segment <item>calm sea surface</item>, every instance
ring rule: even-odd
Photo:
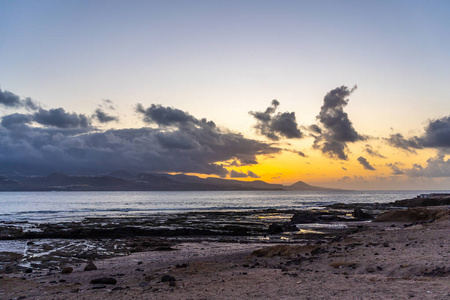
[[[305,209],[319,207],[338,202],[344,203],[367,202],[372,203],[377,202],[381,203],[410,198],[430,191],[351,191],[327,192],[265,191],[191,191],[187,192],[0,192],[0,221],[7,222],[29,221],[34,223],[47,222],[78,221],[88,217],[134,217],[152,214],[162,214],[195,211],[209,211],[213,210],[222,211],[264,209],[272,208],[277,209]]]

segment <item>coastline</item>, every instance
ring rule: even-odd
[[[46,268],[19,269],[0,272],[0,298],[11,299],[19,297],[30,299],[133,299],[249,299],[253,298],[266,299],[282,298],[287,299],[375,299],[386,298],[407,299],[415,297],[419,299],[445,299],[449,297],[448,277],[450,273],[450,242],[448,238],[450,219],[449,205],[424,208],[418,207],[407,210],[390,209],[379,222],[361,221],[347,221],[355,225],[342,230],[338,230],[306,238],[281,242],[283,234],[266,232],[266,239],[253,239],[251,235],[225,235],[216,239],[199,235],[157,238],[153,237],[142,238],[132,237],[123,240],[133,246],[135,251],[106,259],[95,256]],[[104,277],[116,279],[116,284],[91,284],[91,280]],[[98,269],[93,271],[83,271],[88,260],[93,260]],[[171,275],[175,280],[162,281],[164,275]],[[62,274],[65,267],[70,267],[74,270],[67,274]],[[116,244],[120,240],[109,237]],[[423,215],[425,219],[412,219]],[[398,218],[407,215],[406,219]],[[337,224],[332,221],[327,224]]]

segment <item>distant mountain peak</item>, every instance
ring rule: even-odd
[[[299,191],[338,191],[339,189],[326,188],[314,186],[308,184],[302,181],[299,181],[291,185],[285,187],[286,190]]]

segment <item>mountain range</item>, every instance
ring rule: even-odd
[[[125,171],[115,171],[107,175],[101,176],[75,176],[57,172],[51,174],[47,176],[18,176],[11,178],[6,176],[0,175],[0,191],[204,191],[254,190],[277,190],[300,191],[334,191],[337,189],[332,189],[312,186],[300,181],[288,186],[277,184],[270,184],[260,180],[248,181],[215,178],[211,177],[207,178],[202,178],[195,176],[180,174],[173,175],[167,174],[153,174],[145,173],[133,175]]]

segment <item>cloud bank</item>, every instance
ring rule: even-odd
[[[0,124],[0,173],[11,174],[45,175],[51,172],[58,171],[74,174],[102,174],[120,169],[136,172],[175,172],[212,174],[224,177],[229,173],[223,163],[232,159],[242,165],[258,164],[257,157],[261,155],[273,155],[279,153],[282,149],[266,143],[246,138],[241,134],[217,128],[214,122],[196,118],[185,112],[174,108],[155,105],[145,108],[141,105],[137,105],[136,110],[145,123],[157,125],[157,128],[149,127],[100,131],[92,125],[93,117],[102,123],[116,120],[98,109],[91,118],[83,114],[67,112],[61,107],[47,110],[40,108],[35,112],[29,114],[13,113],[2,117]],[[255,173],[247,173],[246,176],[257,178]]]

